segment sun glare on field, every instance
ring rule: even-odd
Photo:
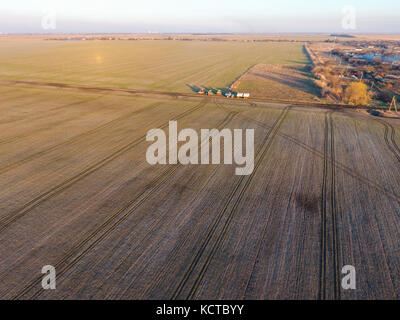
[[[102,63],[103,59],[101,55],[96,55],[95,59],[96,63]]]

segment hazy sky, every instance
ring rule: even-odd
[[[256,33],[293,32],[341,32],[400,33],[400,0],[242,0],[203,0],[199,1],[189,0],[71,0],[0,0],[0,32],[6,33],[83,32],[165,32],[227,32]],[[356,29],[343,29],[342,22],[344,15],[342,10],[347,6],[353,6],[355,10]],[[51,21],[56,21],[55,29],[49,28]]]

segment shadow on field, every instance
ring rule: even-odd
[[[285,66],[286,69],[295,71],[295,72],[300,74],[305,77],[310,79],[314,79],[311,73],[311,69],[313,69],[308,65],[304,65],[300,66],[288,65],[290,66]]]
[[[199,87],[195,85],[186,84],[186,86],[190,88],[193,92],[198,93],[200,92],[202,88]]]
[[[271,75],[259,73],[253,73],[254,76],[275,82],[291,87],[316,96],[319,96],[318,90],[314,86],[312,79],[305,79],[294,76],[275,72],[269,72],[275,75]]]

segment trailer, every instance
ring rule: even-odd
[[[237,93],[236,97],[240,99],[246,99],[250,98],[250,93]]]

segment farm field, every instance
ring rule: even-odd
[[[400,147],[399,121],[389,119],[379,120],[350,110],[198,97],[130,94],[121,92],[9,84],[0,86],[0,203],[0,299],[396,299],[400,298],[400,241],[398,234],[400,219]],[[146,132],[154,127],[166,129],[170,120],[177,120],[179,128],[255,129],[255,170],[251,176],[235,176],[233,165],[178,165],[150,166],[146,161]],[[55,71],[61,60],[56,54],[48,75],[41,69],[10,68],[7,77],[18,77],[28,80],[83,81],[78,69],[66,62],[64,75]],[[353,264],[357,270],[357,291],[341,290],[341,267]],[[43,265],[54,265],[57,271],[57,291],[44,291],[41,287]],[[159,79],[150,85],[133,77],[129,85],[147,88],[162,86],[167,63],[156,72],[151,65],[143,66],[142,74],[159,74]],[[104,64],[97,72],[93,66],[86,73],[89,85],[103,84],[95,80],[112,65]],[[119,58],[120,74],[108,84],[116,86],[129,78],[121,71],[130,69]],[[190,67],[183,78],[162,89],[173,90],[191,79]],[[228,81],[229,74],[217,75],[209,71],[208,82]],[[22,55],[14,58],[15,66],[23,61]],[[5,53],[1,51],[2,66],[6,64]],[[68,61],[78,58],[65,54]],[[39,50],[35,59],[42,59]]]
[[[284,65],[274,64],[257,64],[249,70],[238,80],[233,84],[232,89],[242,92],[247,92],[251,93],[251,97],[258,98],[266,98],[286,100],[297,101],[310,101],[317,102],[322,100],[319,91],[315,86],[311,75],[307,68],[307,63],[302,64],[288,64]]]
[[[169,41],[46,41],[40,38],[9,38],[0,38],[0,80],[28,80],[32,81],[90,85],[105,87],[142,89],[192,93],[189,85],[227,88],[236,78],[247,70],[250,66],[261,63],[268,64],[302,64],[307,63],[308,59],[304,53],[302,43],[258,43],[234,42]]]
[[[310,103],[319,101],[307,70],[308,60],[301,42],[243,42],[246,36],[230,36],[228,42],[192,41],[45,41],[42,36],[0,37],[0,274],[0,299],[358,299],[400,299],[400,194],[400,121],[395,119],[381,119],[353,110],[331,106],[319,107]],[[155,127],[168,131],[169,121],[177,120],[179,129],[255,129],[255,169],[251,176],[236,176],[233,165],[148,165],[146,133]],[[195,94],[190,86],[226,88],[233,84],[239,90],[248,90],[256,100],[226,99]],[[42,268],[45,264],[55,266],[57,273],[57,291],[44,291],[41,286]],[[355,266],[357,273],[357,291],[341,289],[342,269],[346,264]],[[306,41],[309,35],[294,38]],[[293,102],[275,103],[280,99]]]

